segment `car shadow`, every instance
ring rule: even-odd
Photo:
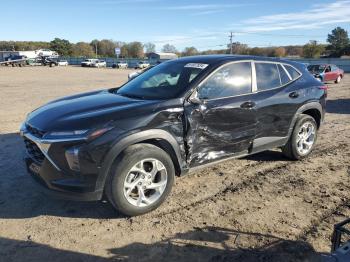
[[[153,243],[147,243],[135,242],[121,247],[105,250],[109,253],[109,258],[72,251],[62,250],[46,245],[37,243],[30,239],[27,241],[21,241],[10,239],[0,238],[0,246],[4,248],[0,249],[0,254],[5,261],[43,261],[50,257],[50,261],[150,261],[206,261],[210,262],[223,261],[241,261],[250,262],[261,261],[278,262],[282,261],[287,262],[310,261],[308,262],[324,261],[328,255],[316,252],[310,244],[304,241],[287,240],[272,235],[249,232],[243,232],[226,228],[213,227],[196,228]]]
[[[326,105],[326,111],[327,113],[344,114],[350,114],[350,99],[336,99],[332,100],[327,100]]]
[[[152,244],[134,243],[120,248],[110,249],[109,252],[114,254],[113,259],[119,260],[128,259],[128,261],[208,261],[212,262],[221,261],[241,261],[250,262],[261,261],[278,262],[282,261],[286,262],[307,261],[313,262],[320,261],[324,258],[324,254],[317,253],[309,243],[301,241],[286,240],[272,235],[249,232],[244,232],[226,228],[214,227],[195,228],[184,233],[179,233],[174,236]]]
[[[275,150],[277,151],[272,150],[268,150],[266,151],[265,151],[251,155],[244,157],[243,159],[260,162],[261,161],[267,162],[286,161],[293,161],[282,154],[281,150]]]

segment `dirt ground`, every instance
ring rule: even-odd
[[[39,193],[25,170],[23,162],[24,146],[18,134],[18,129],[26,114],[44,103],[59,97],[80,92],[117,86],[127,80],[127,70],[95,69],[72,67],[46,68],[42,67],[12,68],[0,67],[0,261],[123,261],[317,261],[323,253],[330,251],[330,237],[333,225],[350,216],[349,178],[350,174],[350,78],[345,78],[341,84],[329,84],[326,121],[320,131],[316,150],[308,159],[297,162],[286,160],[277,149],[245,158],[228,161],[177,179],[167,202],[154,212],[136,218],[126,218],[114,211],[108,203],[97,202],[85,203],[56,200]]]

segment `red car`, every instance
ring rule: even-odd
[[[313,74],[316,78],[323,82],[334,81],[336,82],[334,83],[339,83],[342,79],[344,76],[344,70],[343,70],[332,64],[312,64],[314,65],[309,65],[307,68],[309,72]]]

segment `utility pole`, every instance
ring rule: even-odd
[[[230,34],[229,39],[230,37],[230,54],[234,53],[233,52],[233,33],[231,30]]]

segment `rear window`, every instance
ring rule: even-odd
[[[296,69],[291,66],[287,65],[284,65],[284,66],[288,72],[292,79],[293,80],[294,80],[300,76],[300,74]]]
[[[280,75],[281,80],[281,84],[284,85],[291,81],[289,77],[286,72],[280,64],[278,64],[278,68]]]
[[[258,91],[262,91],[279,87],[281,85],[279,73],[277,66],[277,64],[271,63],[261,63],[257,62],[259,63],[255,63],[256,74],[257,88]]]

